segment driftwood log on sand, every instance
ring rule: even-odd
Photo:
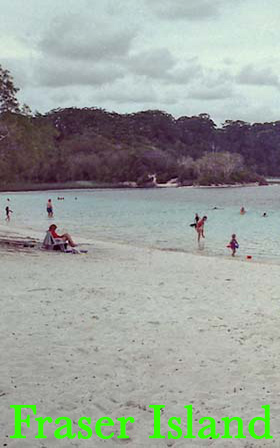
[[[15,238],[11,237],[7,238],[0,237],[0,246],[8,246],[11,248],[32,248],[39,247],[39,241],[34,239],[25,238],[21,238],[19,237]]]

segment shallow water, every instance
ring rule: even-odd
[[[11,222],[7,224],[10,228],[25,227],[44,232],[52,222],[56,223],[60,231],[68,231],[77,238],[81,237],[89,241],[100,240],[108,240],[132,243],[136,245],[194,252],[198,251],[195,230],[189,226],[197,212],[202,216],[207,214],[208,220],[205,226],[206,237],[203,241],[203,253],[217,255],[229,255],[229,249],[226,248],[232,233],[236,233],[240,245],[239,256],[250,255],[257,259],[279,259],[280,189],[279,184],[265,187],[216,188],[179,188],[104,190],[81,190],[38,192],[2,193],[0,201],[2,212],[0,216],[4,222],[4,208],[8,203],[13,211]],[[54,209],[54,219],[48,219],[46,211],[47,198],[52,198]],[[246,207],[247,213],[242,217],[239,212],[241,206]],[[66,198],[62,201],[57,200],[58,196]],[[263,212],[268,214],[267,218],[262,217]],[[6,202],[9,196],[11,202]]]

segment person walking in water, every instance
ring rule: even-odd
[[[231,241],[230,241],[228,246],[232,251],[232,255],[234,258],[236,251],[236,249],[240,248],[239,247],[239,245],[236,239],[236,234],[232,234],[232,236]]]
[[[8,207],[10,206],[6,206],[5,210],[6,212],[6,221],[9,222],[10,220],[10,214],[14,212]]]
[[[48,216],[49,218],[53,218],[53,207],[51,199],[48,199],[47,206],[47,210]]]
[[[242,206],[240,210],[240,214],[243,215],[245,215],[246,211],[244,207]]]
[[[200,243],[201,237],[204,238],[205,238],[204,231],[204,225],[207,219],[207,216],[203,216],[203,218],[197,222],[196,229],[198,236],[198,243]]]

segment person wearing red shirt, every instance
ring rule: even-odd
[[[76,245],[73,240],[71,236],[67,233],[66,233],[62,235],[58,235],[56,232],[57,227],[55,224],[51,224],[49,228],[49,231],[54,239],[59,239],[69,243],[69,244],[71,247],[75,247]]]

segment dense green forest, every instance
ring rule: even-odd
[[[157,110],[151,110],[128,114],[120,114],[93,107],[80,109],[76,108],[57,109],[44,114],[32,114],[27,105],[20,107],[16,99],[17,90],[9,73],[0,67],[0,187],[15,183],[45,183],[70,182],[84,180],[115,184],[126,182],[136,182],[138,186],[148,185],[152,174],[160,184],[176,178],[183,185],[195,183],[203,185],[257,181],[261,181],[261,176],[280,176],[280,122],[251,124],[241,121],[226,120],[222,127],[217,127],[208,114],[190,117],[184,116],[176,119],[170,114]]]

